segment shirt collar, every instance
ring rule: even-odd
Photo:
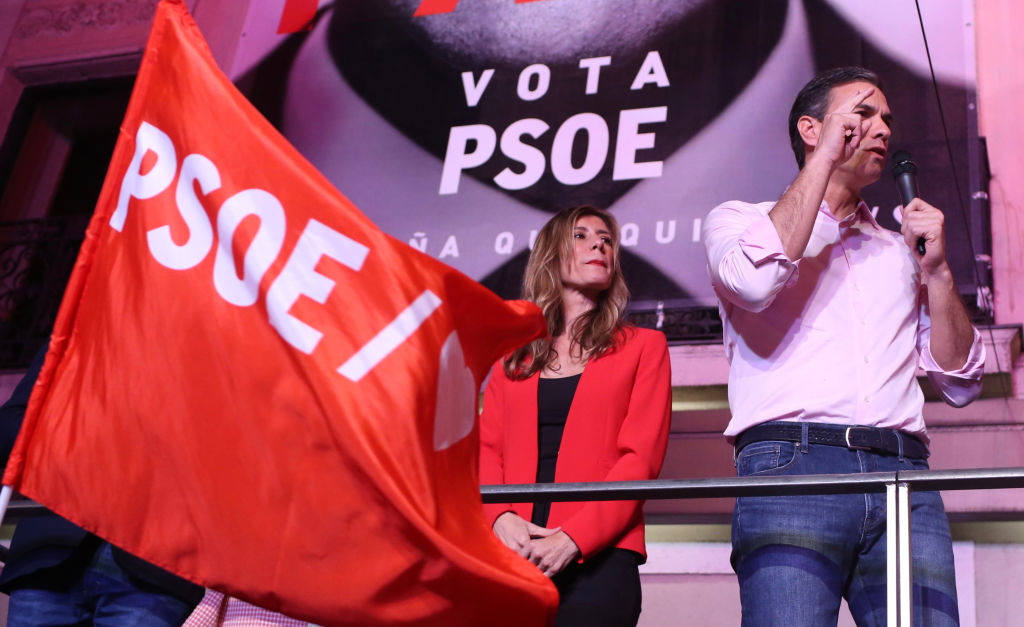
[[[842,220],[837,220],[831,211],[827,201],[823,199],[819,208],[819,212],[827,216],[832,220],[843,224],[852,225],[862,220],[866,222],[874,228],[878,230],[882,230],[882,228],[875,219],[866,203],[862,200],[859,201],[853,213]]]

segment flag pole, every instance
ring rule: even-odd
[[[0,490],[0,524],[2,524],[4,518],[13,493],[12,487],[4,484]]]

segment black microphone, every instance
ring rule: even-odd
[[[897,152],[892,156],[893,166],[892,173],[896,182],[900,198],[904,208],[915,198],[919,197],[917,181],[917,168],[908,152],[902,150]],[[919,237],[916,246],[917,252],[923,257],[926,253],[926,242],[924,237]]]

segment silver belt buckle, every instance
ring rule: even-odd
[[[845,435],[845,443],[848,449],[855,450],[863,450],[868,451],[872,448],[868,446],[861,446],[853,445],[850,440],[850,435],[852,430],[857,429],[868,431],[870,431],[870,428],[861,426],[852,426],[846,428]]]

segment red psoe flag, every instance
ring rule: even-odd
[[[322,624],[539,625],[549,622],[558,596],[548,579],[495,540],[483,516],[478,489],[476,412],[477,390],[493,359],[543,332],[543,317],[532,304],[504,302],[470,279],[379,231],[271,127],[219,71],[182,1],[161,2],[112,163],[63,303],[47,359],[3,482],[98,535],[170,571],[259,605]]]

